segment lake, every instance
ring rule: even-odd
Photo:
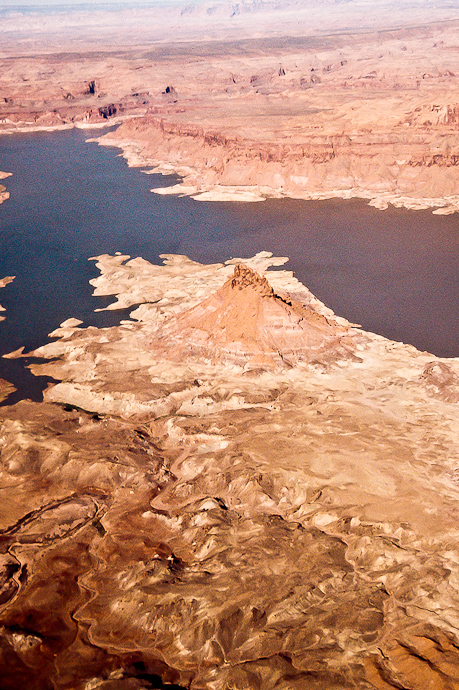
[[[429,211],[409,211],[405,209],[376,210],[361,200],[331,200],[318,202],[283,199],[251,204],[220,202],[199,202],[189,198],[151,194],[150,188],[175,184],[174,176],[145,175],[140,169],[129,168],[117,149],[101,147],[85,141],[94,130],[73,130],[0,136],[0,169],[14,174],[4,182],[12,197],[0,206],[0,277],[16,275],[15,281],[0,291],[0,302],[7,310],[7,319],[0,324],[0,355],[24,346],[28,351],[48,341],[47,334],[70,316],[82,319],[85,325],[110,326],[126,316],[116,312],[94,314],[94,309],[109,303],[109,298],[94,298],[88,281],[99,273],[88,257],[117,251],[158,263],[160,253],[180,253],[202,262],[222,261],[234,257],[248,257],[263,249],[290,258],[287,266],[315,295],[337,313],[369,330],[445,357],[459,356],[459,225],[458,216],[435,216]],[[26,396],[39,401],[44,382],[25,371],[23,361],[0,360],[0,376],[13,382],[20,390],[10,402]]]

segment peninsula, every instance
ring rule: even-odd
[[[68,319],[52,334],[54,341],[30,353],[44,362],[31,365],[34,373],[50,375],[59,382],[46,389],[43,403],[24,402],[0,409],[1,459],[1,670],[3,687],[132,689],[158,687],[158,679],[185,688],[256,690],[456,688],[458,662],[458,441],[459,361],[441,359],[366,332],[334,315],[286,270],[272,270],[287,260],[264,254],[205,266],[181,256],[165,256],[163,267],[123,255],[96,257],[101,276],[93,281],[95,293],[117,295],[110,308],[133,305],[130,317],[115,327],[99,329]]]
[[[164,172],[179,172],[184,181],[168,192],[190,194],[201,200],[220,199],[253,200],[285,195],[298,198],[363,197],[379,208],[386,208],[389,203],[415,209],[432,207],[436,213],[452,213],[459,208],[458,148],[459,12],[447,3],[377,3],[331,2],[309,1],[283,3],[282,11],[269,2],[240,4],[237,11],[225,3],[178,6],[165,3],[162,9],[88,12],[73,12],[63,18],[57,11],[48,17],[26,15],[19,20],[7,14],[0,21],[6,39],[0,59],[0,133],[78,126],[92,127],[121,122],[121,127],[103,138],[102,143],[121,146],[132,165],[151,165]],[[64,24],[67,52],[63,52],[61,31]]]

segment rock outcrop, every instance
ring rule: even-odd
[[[1,184],[0,185],[0,204],[7,200],[10,196],[10,195],[5,186]],[[0,171],[0,180],[8,177],[12,174]]]
[[[4,278],[0,278],[0,289],[4,287],[10,283],[14,280],[14,276],[8,276]],[[0,304],[0,312],[4,312],[5,310]],[[0,314],[0,321],[4,320],[5,317]]]
[[[88,127],[125,122],[121,129],[103,141],[122,147],[131,164],[150,165],[163,172],[178,172],[185,180],[173,191],[191,194],[201,200],[217,199],[259,200],[269,196],[289,196],[301,198],[362,197],[381,209],[390,203],[411,208],[435,208],[438,213],[450,213],[459,209],[459,191],[456,170],[459,159],[457,135],[459,65],[457,51],[457,10],[449,9],[449,21],[435,21],[445,17],[440,7],[428,5],[429,16],[422,23],[423,8],[417,2],[416,17],[404,7],[400,23],[397,7],[390,13],[350,2],[339,4],[348,19],[354,11],[365,13],[365,32],[358,22],[354,31],[347,22],[333,35],[330,15],[312,35],[312,18],[308,18],[308,35],[292,35],[280,20],[274,37],[257,25],[257,38],[242,40],[231,18],[234,34],[220,43],[204,32],[196,43],[171,39],[146,47],[129,45],[114,51],[116,42],[98,45],[98,51],[88,44],[67,54],[48,48],[25,53],[25,44],[1,59],[0,86],[4,96],[0,106],[0,133],[71,127]],[[333,21],[341,22],[345,18],[334,6]],[[194,8],[187,7],[184,17],[197,19]],[[312,3],[319,13],[324,9],[320,3]],[[217,13],[205,15],[211,24]],[[392,23],[392,31],[379,29]],[[255,15],[264,8],[257,4]],[[7,19],[1,17],[0,30]]]
[[[204,358],[212,362],[232,362],[244,366],[262,362],[265,367],[292,366],[300,361],[313,362],[328,361],[352,354],[344,346],[346,329],[331,323],[323,316],[310,307],[275,293],[267,280],[245,265],[237,263],[234,273],[216,293],[199,304],[170,320],[161,330],[157,344],[166,357],[174,359]]]
[[[10,393],[11,393],[15,390],[14,386],[7,381],[0,378],[0,402],[6,399]],[[0,288],[2,288],[14,280],[14,277],[8,276],[0,280]],[[5,312],[5,308],[0,304],[0,322],[4,320],[5,316],[1,312]]]
[[[359,133],[352,136],[345,134],[323,134],[313,131],[305,133],[301,140],[282,142],[253,140],[151,116],[124,122],[117,131],[100,139],[99,143],[120,146],[133,165],[152,165],[160,171],[171,165],[183,178],[182,183],[170,190],[164,187],[153,192],[190,194],[198,199],[211,198],[203,193],[217,193],[223,187],[229,190],[242,187],[260,192],[259,198],[285,196],[308,199],[355,196],[369,199],[373,205],[386,209],[389,203],[412,208],[436,208],[449,213],[459,208],[459,183],[451,171],[459,164],[459,152],[453,126],[448,119],[413,136],[402,129],[392,132]],[[240,198],[236,192],[234,199]]]
[[[287,259],[271,259],[270,253],[261,253],[244,265],[237,259],[212,267],[202,266],[184,258],[166,257],[166,267],[160,269],[140,259],[125,262],[128,257],[97,257],[104,275],[93,282],[97,295],[105,292],[107,280],[110,292],[119,288],[123,291],[114,307],[142,303],[132,314],[136,322],[127,322],[107,332],[64,325],[52,334],[62,338],[35,351],[35,355],[59,359],[56,363],[32,365],[32,372],[52,376],[63,382],[45,392],[45,400],[57,402],[65,400],[85,409],[115,413],[127,418],[133,415],[160,414],[198,404],[193,383],[190,399],[189,381],[150,387],[153,370],[171,369],[180,379],[185,362],[213,372],[216,380],[220,377],[220,367],[238,378],[240,371],[265,370],[268,377],[280,375],[295,364],[302,367],[312,364],[325,369],[336,360],[358,359],[353,352],[365,336],[352,332],[348,323],[320,307],[303,286],[283,272],[269,272],[269,278],[275,285],[281,283],[280,292],[275,291],[256,271],[264,271],[272,263],[282,265]],[[205,388],[201,388],[199,396],[204,407],[214,408],[214,402],[204,394]],[[215,293],[204,299],[196,299],[209,291],[209,287],[215,288]],[[283,281],[294,287],[286,295]],[[239,404],[231,397],[230,406]],[[248,390],[253,385],[247,380]]]
[[[93,281],[97,294],[117,295],[112,307],[132,305],[131,319],[109,329],[86,328],[71,318],[52,334],[56,340],[33,353],[51,360],[31,368],[62,381],[46,390],[46,403],[23,402],[0,410],[1,469],[0,552],[0,673],[2,688],[127,690],[158,686],[158,679],[191,689],[286,690],[432,688],[442,690],[457,688],[458,637],[457,416],[459,364],[360,330],[329,311],[285,270],[267,270],[286,261],[263,254],[207,267],[179,256],[166,256],[164,267],[122,255],[97,257],[102,276]]]

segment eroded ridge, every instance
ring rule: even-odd
[[[158,679],[194,690],[320,690],[414,688],[455,689],[459,659],[457,564],[459,560],[457,459],[459,455],[457,411],[459,364],[365,332],[334,315],[287,271],[269,271],[286,261],[264,254],[205,267],[182,256],[166,256],[163,267],[122,255],[97,257],[102,276],[92,281],[98,294],[116,295],[114,305],[132,305],[131,319],[109,329],[86,328],[71,318],[52,334],[56,340],[33,353],[53,360],[32,368],[50,373],[60,382],[46,391],[47,399],[61,404],[23,402],[0,410],[0,673],[2,689],[136,690],[156,685]],[[296,357],[285,363],[287,347]]]

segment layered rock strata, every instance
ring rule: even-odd
[[[440,21],[440,7],[429,7],[427,20],[419,4],[400,21],[386,11],[384,21],[373,22],[375,14],[359,3],[358,10],[367,14],[365,29],[361,24],[337,26],[335,33],[310,29],[301,35],[287,33],[288,12],[280,13],[276,32],[259,29],[258,38],[242,38],[229,30],[222,42],[204,33],[205,40],[132,43],[116,50],[106,37],[98,45],[71,52],[43,50],[21,52],[24,47],[0,58],[0,89],[4,96],[0,104],[0,133],[72,127],[94,127],[123,122],[118,132],[103,141],[122,147],[131,164],[150,165],[163,172],[177,172],[185,178],[175,192],[191,194],[202,200],[217,199],[258,200],[271,196],[291,196],[300,198],[363,197],[381,209],[390,203],[411,208],[435,208],[438,213],[450,213],[459,209],[458,162],[458,20],[454,10],[447,21]],[[353,3],[344,3],[350,13]]]
[[[2,688],[126,690],[156,686],[158,679],[195,689],[328,689],[459,688],[457,477],[459,365],[363,331],[333,314],[287,271],[268,269],[286,262],[264,254],[207,267],[180,256],[166,256],[164,267],[122,255],[97,257],[101,276],[93,281],[97,294],[116,294],[112,308],[132,306],[131,318],[110,329],[85,328],[73,319],[52,334],[56,340],[33,353],[51,360],[32,369],[62,381],[46,391],[45,404],[23,402],[1,410],[1,528],[0,663]]]
[[[176,172],[183,177],[182,183],[153,190],[157,193],[190,195],[197,200],[208,201],[213,200],[260,201],[265,198],[286,196],[305,199],[345,198],[358,197],[369,199],[372,205],[385,210],[389,204],[415,209],[434,208],[436,213],[453,213],[459,208],[459,178],[454,172],[459,162],[459,149],[456,133],[447,128],[410,135],[404,129],[392,133],[324,134],[312,131],[304,134],[303,139],[292,142],[262,141],[227,135],[215,130],[154,117],[146,117],[125,122],[116,132],[100,139],[99,143],[121,147],[130,164],[140,166],[153,166],[153,172]]]

